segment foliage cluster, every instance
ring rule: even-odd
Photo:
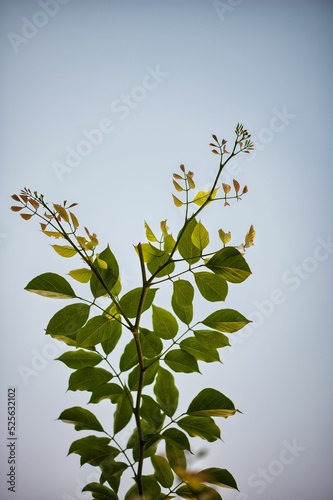
[[[119,500],[119,489],[124,472],[129,469],[133,477],[133,484],[126,493],[125,499],[163,500],[178,498],[220,500],[219,486],[237,489],[236,481],[226,469],[211,467],[200,471],[190,470],[186,462],[191,449],[190,439],[198,437],[211,443],[220,439],[220,428],[213,419],[230,417],[238,411],[231,400],[216,389],[208,388],[201,390],[182,414],[177,414],[180,393],[175,380],[176,373],[200,373],[199,363],[220,362],[219,350],[230,345],[227,335],[239,330],[249,322],[240,312],[229,308],[218,309],[193,325],[195,294],[209,302],[217,303],[226,300],[229,285],[243,282],[252,273],[243,255],[253,243],[255,232],[252,225],[240,247],[228,246],[232,234],[219,229],[220,247],[209,252],[210,234],[198,217],[209,203],[221,201],[226,207],[232,199],[239,200],[248,190],[233,179],[233,186],[219,182],[222,170],[231,159],[240,153],[249,153],[253,147],[250,134],[240,123],[235,128],[235,139],[231,151],[227,151],[227,142],[213,135],[212,152],[220,158],[214,183],[209,191],[195,191],[194,174],[181,165],[178,173],[173,173],[174,203],[184,211],[183,225],[173,237],[165,220],[160,223],[160,237],[145,223],[147,241],[136,246],[142,280],[139,286],[123,293],[118,263],[109,246],[99,252],[97,236],[85,227],[83,234],[73,209],[75,205],[47,203],[43,196],[26,188],[12,198],[18,203],[11,208],[26,221],[37,215],[43,235],[59,241],[51,246],[63,258],[80,257],[82,266],[69,272],[71,279],[88,286],[89,298],[79,297],[68,280],[52,272],[41,274],[28,283],[25,289],[45,297],[75,300],[55,313],[46,327],[46,334],[67,344],[70,349],[57,358],[73,371],[69,377],[68,391],[88,391],[90,396],[89,403],[94,406],[103,400],[109,400],[113,409],[113,428],[105,429],[91,410],[77,406],[65,409],[58,418],[64,422],[73,424],[76,431],[91,431],[72,443],[68,453],[80,455],[80,465],[89,464],[100,469],[100,481],[87,484],[84,488],[97,500]],[[156,303],[157,289],[168,282],[172,286],[171,307],[167,310]],[[119,339],[127,333],[131,335],[119,359],[112,356]],[[125,447],[120,445],[118,435],[130,425],[134,429]],[[142,318],[150,315],[149,328],[143,326]],[[108,307],[101,305],[101,297],[109,297]]]

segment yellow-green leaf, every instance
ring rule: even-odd
[[[58,245],[54,244],[56,245],[51,245],[54,250],[61,256],[66,258],[70,258],[74,256],[77,252],[72,246],[66,245],[60,246],[62,245]]]
[[[183,202],[176,197],[176,196],[172,194],[173,199],[174,203],[177,207],[181,207],[183,204]]]
[[[144,224],[146,231],[146,236],[148,240],[148,241],[155,242],[157,241],[157,239],[153,232],[145,220]]]
[[[88,283],[91,277],[92,273],[93,272],[89,269],[85,268],[80,268],[82,269],[73,270],[68,273],[73,279],[82,283]]]
[[[67,212],[65,208],[58,204],[53,204],[54,209],[55,209],[60,216],[67,222],[69,222],[69,217]]]
[[[221,229],[219,229],[218,232],[218,234],[223,244],[226,245],[231,239],[231,232],[226,233]]]
[[[211,195],[209,194],[212,192],[210,191],[206,191],[208,192],[203,191],[199,191],[195,196],[192,201],[196,204],[200,206],[202,206],[207,200],[210,195],[210,197],[212,199],[214,199],[215,198],[218,191],[218,188],[215,188]]]
[[[209,234],[208,232],[201,222],[199,222],[194,228],[194,229],[191,236],[192,241],[195,246],[200,249],[202,253],[203,249],[207,247],[209,243]]]
[[[254,241],[256,234],[256,232],[253,226],[254,225],[251,225],[249,231],[246,235],[245,240],[245,247],[247,248],[254,245]]]

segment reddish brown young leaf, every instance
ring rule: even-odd
[[[230,192],[231,188],[231,186],[227,184],[223,183],[222,184],[223,189],[226,195],[227,194]]]
[[[32,218],[31,217],[33,216],[33,214],[29,214],[23,213],[25,214],[20,214],[20,215],[24,220],[28,220]]]
[[[240,187],[240,185],[237,180],[233,179],[233,183],[236,193],[237,194],[238,194]]]
[[[10,197],[13,199],[18,202],[22,202],[21,201],[18,195],[14,194]]]
[[[17,212],[21,210],[22,208],[23,210],[23,207],[15,206],[11,206],[11,210],[15,212]]]
[[[39,203],[35,200],[31,198],[30,197],[28,201],[30,202],[30,203],[35,209],[36,211],[39,207]]]

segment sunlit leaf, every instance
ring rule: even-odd
[[[92,294],[96,298],[100,297],[109,293],[117,282],[119,274],[119,269],[118,264],[113,254],[108,245],[107,248],[99,254],[99,258],[107,263],[108,269],[98,269],[98,277],[96,273],[93,273],[90,282],[90,286]],[[98,262],[96,260],[95,264]]]
[[[145,220],[144,224],[146,231],[146,236],[148,240],[148,241],[155,242],[157,241],[157,239],[153,232]]]
[[[251,271],[246,261],[239,251],[232,247],[225,247],[220,250],[213,255],[206,264],[207,267],[215,273],[221,275],[228,281],[234,283],[240,283],[247,279],[251,273]]]
[[[70,284],[61,276],[57,274],[53,273],[45,273],[38,276],[31,280],[25,288],[25,290],[35,293],[39,295],[51,298],[62,299],[75,298],[76,296]]]
[[[207,201],[209,197],[211,202],[216,196],[218,192],[219,188],[215,188],[212,193],[210,189],[210,191],[199,191],[195,196],[192,201],[197,205],[200,206],[204,205]]]
[[[52,317],[47,326],[46,330],[46,334],[48,334],[52,337],[64,342],[69,345],[76,346],[76,342],[77,332],[81,329],[88,319],[90,310],[90,308],[87,304],[77,303],[75,304],[71,304],[60,310]]]
[[[177,207],[181,207],[183,204],[183,202],[177,198],[173,193],[172,195],[174,203]]]
[[[181,321],[188,325],[192,321],[193,315],[193,305],[194,289],[191,283],[185,280],[181,280],[179,279],[173,283],[172,306],[173,310]]]
[[[195,227],[192,233],[191,238],[193,243],[196,247],[200,249],[201,252],[208,246],[209,242],[209,234],[207,230],[200,221]]]
[[[73,257],[73,256],[77,254],[77,253],[76,249],[71,246],[67,245],[58,245],[54,244],[56,245],[51,245],[54,250],[61,256],[67,258]]]
[[[108,337],[112,335],[112,329],[111,322],[107,317],[103,315],[99,315],[94,317],[90,319],[86,325],[78,332],[77,339],[77,347],[89,348],[98,344],[108,339]]]
[[[247,234],[246,233],[245,242],[245,247],[247,248],[254,245],[254,241],[256,234],[256,232],[253,226],[254,225],[251,225],[249,230]]]
[[[219,362],[220,358],[217,349],[213,348],[208,348],[202,345],[195,337],[190,337],[192,338],[187,338],[181,341],[180,344],[181,349],[184,350],[190,354],[198,361],[203,361],[208,363],[215,362]]]
[[[226,418],[233,415],[237,412],[234,405],[231,400],[217,390],[211,388],[207,388],[202,390],[192,401],[189,406],[186,413],[191,416],[216,417],[222,417]]]
[[[120,305],[123,312],[127,317],[132,318],[136,317],[138,310],[142,293],[142,288],[135,288],[124,295],[120,300]],[[150,308],[155,296],[157,289],[150,288],[147,293],[142,307],[142,312],[143,312]]]
[[[153,315],[152,313],[153,328],[156,334],[160,337],[167,340],[174,338],[178,331],[178,324],[176,319],[173,314],[166,310],[157,306],[153,305],[152,307]]]
[[[214,312],[204,319],[202,322],[204,325],[222,332],[233,333],[239,330],[248,324],[251,320],[246,319],[242,314],[235,310],[231,309],[222,309]]]
[[[80,269],[73,270],[68,273],[72,278],[79,282],[84,283],[88,283],[91,278],[92,274],[92,269],[82,268]]]
[[[228,286],[226,280],[222,276],[213,273],[205,272],[194,273],[195,282],[202,296],[207,300],[213,302],[220,301],[224,301],[227,295],[228,291]]]

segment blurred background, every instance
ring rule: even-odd
[[[25,186],[42,193],[49,202],[79,202],[76,213],[82,225],[98,235],[102,250],[108,242],[119,262],[125,291],[140,285],[140,268],[132,245],[145,240],[144,219],[158,234],[160,221],[167,219],[171,231],[176,235],[184,213],[172,203],[172,175],[181,163],[194,172],[198,190],[210,188],[218,164],[208,145],[212,134],[233,141],[235,124],[241,121],[252,135],[257,149],[251,156],[241,154],[222,175],[225,183],[236,179],[250,188],[248,194],[228,208],[213,203],[201,220],[211,232],[212,243],[217,242],[217,228],[232,232],[234,246],[242,243],[251,223],[257,230],[256,245],[245,254],[253,274],[244,284],[231,286],[225,307],[237,309],[254,322],[230,338],[233,347],[221,350],[222,365],[201,364],[202,375],[177,375],[185,408],[200,388],[212,386],[227,395],[243,413],[219,422],[223,441],[209,445],[195,439],[194,447],[203,457],[190,459],[192,468],[215,466],[228,469],[237,479],[240,491],[223,490],[223,498],[231,500],[283,499],[326,500],[332,499],[332,330],[331,326],[333,235],[330,195],[331,183],[330,122],[332,111],[332,1],[187,0],[179,1],[125,0],[2,0],[0,7],[1,50],[1,180],[0,211],[1,313],[2,346],[1,351],[1,498],[7,500],[14,495],[7,488],[8,459],[6,409],[7,389],[14,386],[17,391],[17,500],[72,500],[90,498],[81,488],[98,477],[89,466],[80,467],[77,455],[66,456],[70,443],[82,435],[56,419],[65,408],[87,403],[87,393],[66,392],[69,369],[54,361],[66,348],[43,334],[50,317],[68,302],[51,301],[23,290],[32,278],[47,271],[65,275],[80,263],[59,258],[34,219],[27,223],[9,209],[12,195]],[[160,289],[156,305],[169,308],[169,295]],[[109,404],[94,409],[106,423],[110,416]],[[203,318],[213,305],[198,305],[197,315]]]

